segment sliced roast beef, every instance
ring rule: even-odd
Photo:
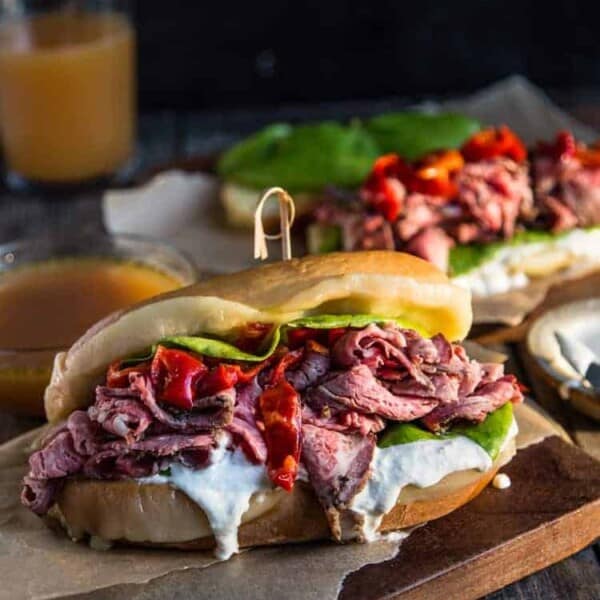
[[[55,496],[61,488],[66,477],[79,472],[84,464],[84,458],[78,454],[74,446],[72,436],[66,428],[55,434],[46,445],[31,455],[29,459],[29,473],[24,479],[24,485],[21,496],[22,502],[34,512],[41,515],[45,514],[54,501]]]
[[[535,182],[534,186],[539,217],[544,225],[551,227],[553,231],[564,231],[577,226],[586,227],[600,224],[600,167],[584,166],[576,156],[557,158],[542,154],[535,157],[533,166]]]
[[[477,365],[480,369],[481,376],[480,381],[482,383],[488,383],[500,379],[504,374],[504,368],[503,364],[499,363],[475,363],[473,360],[470,364]]]
[[[383,329],[374,323],[362,329],[351,329],[337,340],[332,349],[332,357],[335,365],[341,367],[349,367],[361,364],[366,364],[374,368],[382,365],[385,358],[389,358],[391,354],[406,346],[406,340],[402,332],[398,329]]]
[[[396,232],[400,240],[404,242],[412,238],[421,231],[436,226],[445,219],[446,215],[440,208],[440,203],[435,201],[431,197],[422,194],[412,193],[406,198],[405,209],[401,218],[396,222],[395,226]]]
[[[394,250],[394,238],[391,224],[380,215],[357,215],[343,221],[342,228],[342,238],[344,249],[348,251],[367,250]]]
[[[530,212],[533,201],[526,165],[517,163],[507,158],[495,158],[489,160],[467,163],[457,175],[456,182],[458,189],[457,199],[464,212],[463,221],[475,223],[480,227],[480,236],[472,241],[487,241],[495,237],[508,238],[513,235],[517,219],[521,213]]]
[[[390,363],[399,363],[394,368],[404,368],[412,377],[423,385],[430,386],[429,381],[418,366],[420,362],[433,360],[437,355],[437,348],[432,342],[409,330],[403,330],[392,324],[382,327],[372,324],[360,330],[351,330],[337,340],[332,350],[332,355],[335,365],[346,367],[357,365],[366,365],[375,370],[384,365],[390,366]]]
[[[82,473],[85,477],[96,479],[103,479],[114,480],[147,477],[158,473],[160,466],[163,461],[159,458],[143,452],[134,452],[126,453],[116,450],[105,450],[96,454],[85,463]]]
[[[463,420],[476,423],[483,421],[489,413],[509,402],[517,402],[522,400],[522,394],[513,375],[506,375],[498,380],[486,383],[477,388],[473,395],[463,398],[458,404],[442,405],[424,417],[422,421],[430,430],[437,431],[446,427],[454,421]]]
[[[386,423],[383,418],[377,415],[367,415],[352,411],[347,411],[349,412],[339,414],[337,417],[338,421],[342,426],[347,427],[349,431],[356,430],[362,435],[366,435],[370,433],[377,433],[385,429]]]
[[[325,353],[314,350],[308,349],[297,368],[286,372],[286,380],[293,386],[296,391],[301,392],[310,386],[315,384],[318,380],[330,370],[330,360],[329,353]]]
[[[133,452],[150,453],[155,456],[171,456],[179,452],[193,448],[209,448],[215,445],[215,437],[211,434],[201,433],[199,434],[168,434],[150,437],[130,444],[123,440],[113,440],[105,442],[101,447],[101,451],[113,451],[122,453]]]
[[[182,411],[177,414],[161,407],[158,403],[151,383],[148,378],[141,374],[131,373],[130,378],[130,391],[139,397],[142,402],[152,414],[155,419],[172,430],[182,433],[192,433],[201,430],[209,430],[227,425],[232,422],[236,392],[234,388],[226,389],[203,401],[204,407],[211,406],[213,410],[207,411]]]
[[[539,198],[538,206],[543,219],[545,219],[546,223],[553,232],[557,232],[566,231],[575,227],[578,225],[578,218],[571,208],[562,202],[556,197],[549,195]]]
[[[67,427],[72,437],[74,446],[78,454],[85,456],[89,456],[97,452],[103,436],[102,428],[98,423],[90,419],[89,412],[79,410],[72,413],[69,417],[67,423]]]
[[[100,424],[107,432],[130,441],[138,440],[151,424],[153,419],[152,414],[141,402],[139,397],[127,396],[122,396],[122,390],[108,387],[98,387],[96,391],[96,402],[87,410],[90,418]],[[126,391],[131,394],[130,390]]]
[[[337,225],[342,229],[343,249],[348,251],[364,249],[397,249],[412,253],[432,262],[444,270],[448,269],[449,252],[454,243],[465,244],[510,238],[514,233],[519,218],[529,219],[533,213],[533,197],[529,182],[528,169],[526,163],[518,163],[508,158],[498,157],[490,159],[466,163],[455,175],[453,181],[456,187],[456,195],[451,198],[408,192],[398,179],[391,177],[386,179],[386,186],[394,186],[394,196],[399,203],[398,216],[393,223],[389,223],[382,214],[373,213],[372,194],[367,194],[367,203],[359,213],[354,206],[349,210],[327,203],[315,211],[315,219],[320,223]]]
[[[305,401],[314,409],[321,412],[326,411],[340,412],[349,410],[369,414],[376,414],[385,418],[400,421],[410,421],[425,415],[437,406],[438,400],[415,397],[408,399],[396,396],[378,381],[370,369],[365,365],[359,365],[346,371],[334,372],[325,380],[306,394]]]
[[[306,404],[302,411],[302,423],[309,424],[328,429],[347,433],[358,432],[363,435],[381,432],[385,427],[385,421],[377,415],[368,415],[352,411],[333,412],[329,410],[316,411]]]
[[[256,376],[253,381],[238,390],[236,404],[232,421],[227,427],[228,431],[240,440],[247,456],[251,460],[256,463],[265,463],[267,456],[267,448],[263,437],[256,424],[256,417],[257,403],[262,391]]]
[[[431,410],[436,407],[439,403],[448,404],[458,402],[459,398],[460,380],[444,373],[436,373],[430,377],[433,388],[423,386],[414,380],[409,378],[405,378],[399,381],[391,382],[386,386],[394,396],[409,401],[417,399],[430,400]]]
[[[469,419],[469,415],[474,415],[473,422],[480,419],[478,411],[484,416],[509,400],[520,401],[522,395],[515,385],[491,386],[503,376],[503,365],[482,364],[469,360],[463,347],[451,344],[440,334],[430,339],[424,338],[412,330],[402,330],[389,324],[382,328],[375,325],[360,330],[351,330],[339,339],[333,349],[334,364],[357,365],[350,369],[333,373],[308,392],[306,402],[321,416],[324,410],[335,416],[340,412],[348,409],[369,414],[376,414],[391,420],[408,421],[419,418],[434,429],[438,429],[458,419]],[[507,394],[497,396],[497,389],[502,388]],[[403,359],[394,366],[396,358]],[[379,391],[382,386],[386,392]]]
[[[390,323],[383,326],[371,325],[359,330],[351,328],[331,342],[329,353],[308,342],[305,350],[280,348],[278,366],[261,374],[266,379],[285,376],[302,400],[302,414],[294,404],[302,434],[302,458],[315,491],[326,511],[335,537],[341,538],[344,523],[352,523],[352,514],[346,508],[365,482],[374,450],[376,433],[384,429],[387,420],[406,421],[420,419],[430,430],[441,430],[456,420],[481,421],[486,415],[508,401],[520,401],[522,395],[513,376],[504,376],[502,366],[482,364],[469,360],[463,347],[449,343],[441,334],[430,339]],[[157,401],[151,381],[142,373],[129,373],[129,386],[121,388],[98,386],[94,405],[87,410],[74,411],[64,425],[55,429],[45,438],[42,449],[30,457],[30,471],[24,481],[23,502],[41,515],[48,509],[66,477],[81,475],[92,478],[109,479],[139,478],[151,475],[175,460],[192,469],[202,469],[208,462],[219,431],[229,432],[233,446],[241,446],[250,461],[269,465],[268,451],[262,431],[263,424],[257,414],[257,404],[263,390],[258,376],[213,395],[194,398],[191,410],[181,410]]]
[[[23,481],[23,488],[21,494],[21,500],[23,504],[35,513],[41,516],[45,515],[52,505],[56,496],[64,485],[64,479],[36,479],[26,475]]]
[[[157,472],[162,461],[160,459],[167,457],[176,457],[180,452],[195,450],[206,451],[212,448],[215,442],[214,437],[208,434],[190,435],[178,435],[173,434],[152,437],[147,439],[129,444],[123,440],[109,441],[102,445],[101,450],[86,461],[83,467],[83,474],[91,478],[110,479],[133,478],[146,476]]]
[[[453,354],[453,348],[451,343],[441,334],[437,334],[429,340],[436,350],[435,356],[428,348],[427,352],[427,356],[432,356],[426,362],[432,362],[436,360],[440,363],[445,363],[451,361]],[[414,350],[413,352],[424,357],[424,352]],[[420,338],[424,340],[428,338]]]
[[[444,272],[448,271],[450,249],[455,245],[455,241],[440,227],[430,227],[420,231],[409,240],[403,248],[403,250],[430,262]]]
[[[346,434],[308,424],[302,426],[303,437],[302,460],[306,468],[312,485],[318,498],[324,509],[328,518],[333,537],[338,540],[343,539],[342,523],[350,512],[346,510],[354,497],[363,487],[368,477],[376,440],[375,435]]]
[[[57,435],[45,446],[31,455],[29,459],[29,465],[30,469],[29,476],[36,479],[49,479],[60,478],[68,476],[79,471],[83,464],[83,460],[74,447],[72,435],[66,429]]]

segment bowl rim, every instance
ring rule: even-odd
[[[15,239],[0,243],[0,256],[4,256],[14,250],[25,248],[28,244],[39,243],[53,244],[52,243],[87,241],[88,243],[95,238],[101,238],[108,241],[113,240],[145,244],[166,250],[174,255],[184,264],[187,271],[187,278],[182,287],[186,287],[198,281],[200,273],[196,264],[187,253],[177,248],[172,244],[161,239],[138,234],[120,233],[113,234],[102,230],[92,230],[94,231],[64,232],[59,233],[49,232]],[[46,353],[57,353],[67,351],[72,345],[17,348],[0,346],[0,358],[19,355],[23,356]],[[51,253],[46,259],[28,261],[28,265],[53,259]],[[88,256],[102,258],[101,255],[94,254],[92,249]],[[4,272],[0,270],[0,278]],[[143,262],[143,257],[140,257],[140,262]],[[68,254],[63,256],[68,259]]]

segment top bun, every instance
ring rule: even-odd
[[[446,275],[426,261],[407,254],[389,251],[370,251],[351,253],[335,253],[270,264],[228,275],[220,276],[151,299],[126,310],[114,313],[92,327],[65,353],[56,355],[52,377],[45,394],[45,407],[49,421],[55,422],[66,418],[72,411],[90,404],[94,385],[99,382],[112,361],[138,353],[166,336],[200,334],[225,335],[235,328],[249,322],[284,323],[302,316],[320,314],[372,314],[383,317],[401,318],[425,335],[443,334],[450,340],[463,339],[470,328],[472,316],[469,292],[450,283]]]

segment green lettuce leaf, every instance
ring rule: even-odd
[[[327,185],[335,185],[343,187],[354,187],[360,185],[370,171],[373,162],[379,154],[379,149],[369,133],[358,122],[347,126],[332,122],[325,122],[317,124],[294,126],[287,124],[274,124],[258,132],[235,145],[223,155],[218,164],[218,173],[225,180],[255,189],[260,189],[275,185],[284,187],[293,192],[303,192],[318,191]]]
[[[558,239],[570,233],[572,230],[555,233],[541,230],[527,230],[516,233],[511,239],[483,244],[457,245],[450,250],[449,261],[449,274],[452,276],[457,276],[465,274],[493,258],[501,249],[513,246],[534,243],[543,243]],[[596,229],[600,229],[600,225],[595,227],[586,228],[585,231],[591,231]]]
[[[163,338],[159,344],[190,350],[201,355],[232,360],[239,360],[253,362],[260,362],[272,355],[280,341],[281,335],[281,327],[277,327],[274,331],[268,347],[263,354],[253,354],[242,351],[233,345],[223,341],[211,338],[196,336],[174,336]]]
[[[423,335],[429,335],[419,325],[407,319],[401,318],[387,317],[375,315],[364,315],[341,314],[337,315],[317,315],[301,318],[289,323],[287,327],[305,327],[317,329],[332,329],[346,327],[362,328],[372,323],[380,323],[392,322],[404,328],[413,329],[419,332]]]
[[[367,121],[365,127],[370,132],[377,143],[382,153],[396,152],[408,160],[415,160],[430,152],[442,149],[451,149],[460,147],[471,135],[480,129],[480,122],[465,116],[452,113],[430,114],[410,111],[380,115]]]
[[[202,336],[171,336],[163,338],[147,352],[129,358],[122,361],[122,366],[128,366],[151,359],[156,351],[157,345],[179,348],[215,358],[253,362],[260,362],[272,355],[285,333],[285,328],[305,327],[317,329],[331,329],[343,327],[350,327],[361,328],[373,323],[395,322],[402,327],[414,329],[425,335],[429,335],[422,328],[406,319],[395,318],[372,315],[347,315],[318,315],[306,317],[279,326],[274,329],[267,348],[261,354],[255,354],[244,352],[228,342]]]
[[[509,402],[490,414],[480,424],[463,424],[454,426],[448,431],[442,434],[435,434],[413,423],[400,423],[389,426],[380,437],[378,441],[378,447],[385,448],[396,445],[418,441],[425,441],[450,439],[459,436],[465,436],[482,447],[494,461],[497,458],[503,443],[507,436],[513,419],[513,403]]]

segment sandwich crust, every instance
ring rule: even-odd
[[[249,322],[283,323],[307,315],[334,313],[366,313],[386,317],[401,318],[427,334],[443,333],[450,340],[462,339],[470,328],[472,316],[469,292],[451,283],[445,275],[428,262],[407,254],[388,251],[371,251],[352,253],[335,253],[269,264],[237,273],[216,277],[144,302],[130,309],[113,314],[91,328],[68,352],[57,354],[51,381],[45,393],[45,408],[49,420],[53,423],[65,418],[74,410],[87,406],[91,400],[93,388],[100,380],[108,364],[115,360],[144,350],[165,336],[202,334],[225,335],[237,327]]]
[[[216,543],[203,510],[183,493],[167,485],[142,484],[132,481],[71,480],[67,482],[49,516],[63,526],[72,538],[79,539],[89,535],[124,544],[187,549],[211,549]],[[246,547],[324,539],[330,538],[330,531],[325,514],[310,486],[299,480],[290,494],[277,490],[267,497],[253,497],[238,532],[239,547]],[[380,529],[382,533],[412,527],[448,514],[477,496],[493,478],[500,467],[511,459],[515,452],[514,441],[510,441],[490,469],[483,473],[473,470],[457,472],[449,475],[437,484],[426,488],[408,486],[402,491],[394,508],[384,516]]]

